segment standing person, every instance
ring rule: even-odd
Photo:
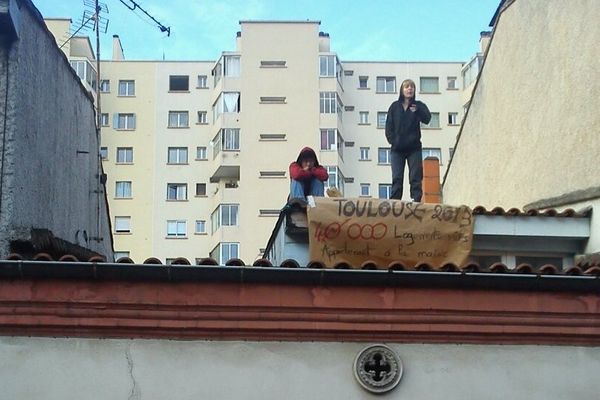
[[[391,104],[388,110],[385,131],[386,139],[391,146],[392,190],[391,199],[401,199],[403,192],[403,182],[405,163],[408,163],[410,188],[410,196],[413,201],[420,202],[422,197],[422,182],[423,176],[422,149],[420,123],[428,124],[431,119],[430,111],[424,103],[415,99],[415,91],[416,87],[414,81],[407,79],[401,83],[399,99]]]
[[[310,195],[324,197],[324,181],[328,180],[329,176],[325,168],[319,164],[315,153],[313,149],[309,147],[305,147],[300,152],[296,161],[291,163],[289,167],[290,178],[291,180],[289,202],[294,203],[306,204],[306,196]]]

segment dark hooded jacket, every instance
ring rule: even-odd
[[[289,169],[290,178],[296,180],[304,182],[309,182],[314,177],[322,181],[326,181],[329,177],[327,172],[324,167],[319,165],[316,155],[313,149],[309,147],[305,147],[300,152],[296,161],[290,164]],[[303,169],[301,164],[302,160],[309,157],[314,158],[315,162],[315,166],[311,169],[307,171]]]
[[[428,124],[431,119],[431,113],[425,104],[413,98],[409,106],[405,111],[402,106],[404,99],[402,93],[398,100],[393,102],[389,108],[387,116],[385,131],[386,138],[393,151],[408,153],[422,148],[421,137],[420,123]],[[410,110],[411,104],[415,104],[418,109],[414,112]]]

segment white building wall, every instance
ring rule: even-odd
[[[162,399],[181,400],[212,399],[334,399],[372,399],[380,397],[368,393],[359,386],[353,375],[353,361],[367,343],[280,342],[232,342],[152,340],[2,337],[0,341],[0,399],[33,399],[60,400],[74,398],[82,400],[119,399]],[[471,399],[503,400],[508,399],[553,400],[595,399],[600,389],[596,371],[600,368],[600,347],[398,344],[388,344],[401,358],[404,365],[404,375],[398,386],[385,398],[423,400]]]

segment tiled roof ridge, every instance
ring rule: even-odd
[[[544,217],[582,218],[590,217],[592,210],[588,208],[578,211],[571,208],[568,208],[562,211],[559,211],[553,208],[542,210],[533,209],[526,211],[513,207],[506,210],[502,207],[496,206],[489,210],[485,207],[481,205],[477,205],[472,210],[473,215],[511,216],[521,216]]]
[[[551,264],[546,264],[538,268],[526,263],[520,264],[511,269],[506,264],[498,262],[487,266],[471,261],[461,265],[450,263],[436,266],[425,262],[420,262],[412,266],[406,264],[400,261],[393,261],[381,269],[376,262],[368,260],[361,264],[360,268],[353,268],[348,263],[342,262],[335,265],[333,269],[337,270],[346,269],[375,270],[437,272],[472,273],[555,275],[583,275],[600,276],[600,259],[595,259],[591,262],[586,260],[564,268]],[[17,253],[8,255],[7,260],[18,261],[39,261],[48,262],[57,261],[66,263],[73,262],[81,262],[110,264],[101,257],[92,257],[87,260],[80,260],[73,255],[67,254],[56,260],[46,253],[38,253],[32,259],[28,259]],[[263,258],[255,260],[252,264],[247,264],[242,260],[235,257],[226,261],[224,267],[255,267],[292,269],[302,267],[295,259],[286,259],[278,266],[274,266],[270,260]],[[208,257],[200,260],[197,266],[219,266],[218,260]],[[175,266],[194,266],[189,260],[183,257],[178,257],[170,263]],[[164,265],[158,258],[150,257],[142,263],[137,265]],[[310,269],[326,269],[322,263],[311,261],[303,268]],[[136,265],[136,262],[128,257],[122,257],[114,263],[119,264],[127,264]]]

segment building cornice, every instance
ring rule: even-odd
[[[428,280],[426,275],[392,285],[376,282],[377,271],[369,271],[362,275],[361,282],[344,281],[344,274],[357,271],[320,271],[321,281],[310,282],[301,276],[304,271],[287,270],[286,283],[277,282],[281,268],[210,267],[214,274],[206,275],[203,267],[178,267],[175,274],[164,267],[115,265],[103,272],[104,279],[91,279],[78,263],[61,263],[52,278],[26,264],[22,265],[22,277],[0,277],[0,335],[11,336],[119,337],[185,339],[324,341],[371,341],[437,343],[600,345],[600,304],[598,290],[585,292],[540,290],[519,288],[520,277],[511,277],[515,283],[512,290],[502,286],[474,287],[445,285],[443,281]],[[576,277],[580,281],[600,282],[597,277]],[[136,277],[141,267],[146,269],[146,279]],[[101,264],[95,264],[90,269],[97,269]],[[568,277],[554,277],[562,281]]]

